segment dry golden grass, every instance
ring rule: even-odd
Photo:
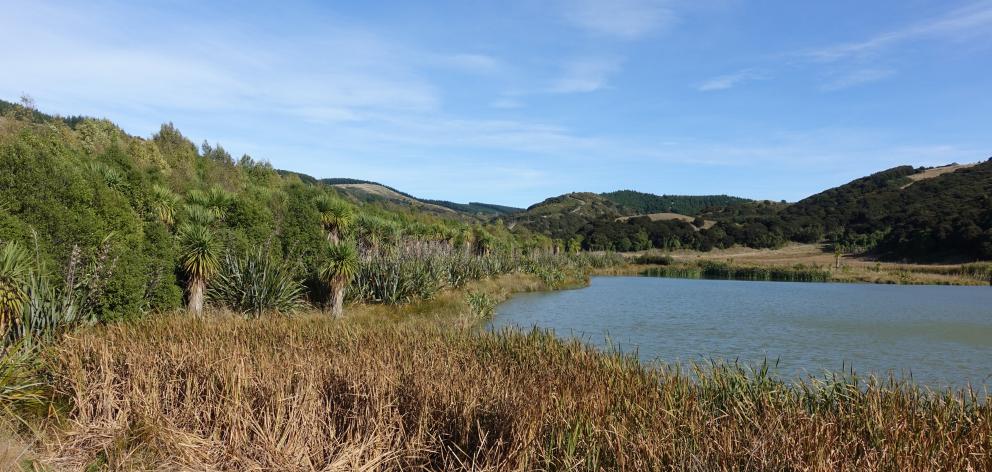
[[[643,366],[631,357],[601,353],[580,343],[563,341],[544,333],[482,333],[430,323],[373,323],[361,318],[336,323],[320,316],[270,317],[250,321],[223,316],[206,319],[166,317],[87,330],[65,340],[48,354],[53,380],[67,406],[62,428],[53,434],[47,462],[54,467],[76,469],[95,463],[111,470],[757,470],[983,470],[992,469],[992,407],[967,394],[931,394],[906,384],[869,384],[840,380],[815,385],[782,383],[762,373],[724,365],[689,374],[675,368]]]
[[[24,463],[32,458],[30,447],[13,434],[3,430],[0,434],[0,470],[5,471],[14,471],[21,470],[21,467]]]
[[[937,177],[944,174],[954,172],[960,169],[972,167],[978,164],[976,163],[971,163],[967,164],[954,164],[931,168],[907,177],[912,181],[910,183],[903,186],[902,188],[908,187],[916,182]]]
[[[814,244],[789,244],[779,249],[756,249],[740,247],[725,249],[717,249],[707,252],[683,250],[670,253],[675,261],[689,263],[699,261],[727,262],[733,265],[767,267],[794,267],[798,265],[809,267],[817,267],[830,271],[830,282],[856,282],[894,284],[986,285],[990,283],[988,278],[968,276],[960,273],[964,265],[960,264],[908,264],[876,261],[870,258],[845,255],[841,259],[840,269],[835,267],[834,254],[824,250],[822,245]]]

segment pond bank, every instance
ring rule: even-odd
[[[983,263],[954,266],[880,266],[875,267],[845,266],[838,268],[820,266],[769,264],[758,265],[706,260],[690,261],[674,260],[667,264],[632,264],[592,271],[594,275],[633,275],[698,279],[812,282],[866,283],[897,285],[938,285],[989,286],[992,275],[992,264]]]
[[[983,470],[992,466],[992,408],[966,391],[937,395],[904,381],[889,384],[839,375],[818,385],[797,386],[780,381],[765,370],[725,364],[692,367],[646,365],[633,358],[539,332],[485,332],[474,328],[478,317],[467,300],[469,293],[483,293],[496,299],[548,288],[538,277],[514,274],[472,283],[429,300],[402,306],[351,306],[345,320],[337,321],[317,312],[290,317],[269,314],[253,321],[233,316],[162,316],[82,330],[64,339],[46,355],[45,373],[58,393],[58,417],[49,420],[35,451],[40,463],[53,469],[335,470],[687,470],[740,469]]]

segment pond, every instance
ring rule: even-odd
[[[884,375],[891,373],[934,388],[992,384],[992,287],[974,287],[730,281],[639,277],[594,277],[589,287],[583,289],[518,295],[498,307],[488,329],[508,327],[553,329],[558,336],[577,337],[597,345],[637,353],[642,360],[672,363],[717,359],[751,364],[778,360],[777,374],[789,379],[843,370]]]

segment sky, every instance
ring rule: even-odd
[[[563,0],[312,2],[0,1],[5,46],[0,49],[0,97],[11,102],[28,93],[43,112],[108,118],[131,134],[148,137],[169,121],[195,142],[219,144],[237,157],[243,154],[316,177],[344,177],[373,180],[425,198],[525,206],[565,192],[631,189],[660,194],[728,194],[751,198],[793,201],[864,175],[898,165],[930,166],[987,159],[992,151],[992,1],[900,0],[807,2],[722,0]]]

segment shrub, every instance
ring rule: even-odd
[[[496,298],[489,294],[482,292],[471,291],[467,294],[465,299],[470,308],[473,315],[480,318],[490,318],[493,314],[498,303]]]
[[[275,261],[262,250],[258,249],[244,254],[238,257],[229,253],[225,256],[219,273],[212,283],[210,294],[211,301],[237,311],[249,317],[257,317],[266,312],[291,313],[303,306],[303,286],[294,276],[295,272],[289,264]]]
[[[645,253],[635,259],[635,263],[646,265],[660,265],[667,266],[673,264],[673,259],[670,255],[662,254]]]

